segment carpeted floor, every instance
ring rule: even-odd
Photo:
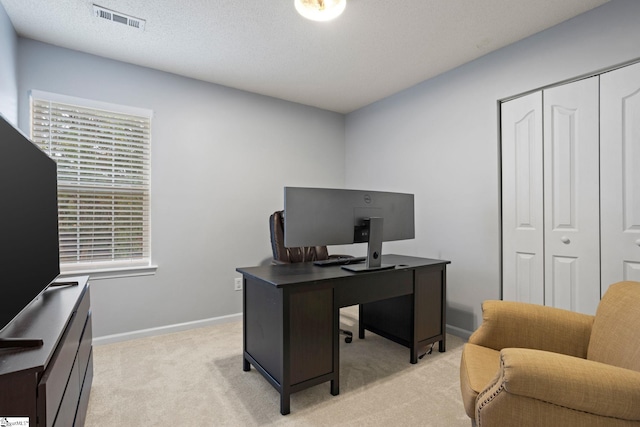
[[[279,394],[254,368],[249,372],[242,372],[242,322],[234,322],[189,331],[94,347],[94,376],[86,423],[86,427],[119,426],[240,426],[279,425],[326,426],[470,426],[470,420],[466,417],[461,400],[459,386],[459,365],[463,340],[449,334],[447,338],[447,352],[439,353],[436,345],[432,354],[426,356],[415,365],[409,364],[409,349],[368,332],[364,340],[355,339],[350,345],[341,340],[340,357],[340,394],[332,397],[328,382],[294,394],[291,398],[291,414],[282,417],[279,412]],[[341,326],[357,332],[357,309],[349,308],[341,311]]]

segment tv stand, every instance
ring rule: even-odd
[[[0,349],[6,349],[10,348],[19,349],[24,349],[41,347],[44,343],[43,339],[38,338],[34,339],[30,338],[0,338]],[[76,281],[56,281],[49,284],[48,288],[56,287],[71,286],[78,286],[80,282]]]
[[[0,334],[0,346],[15,348],[0,351],[0,417],[15,417],[28,418],[31,427],[74,426],[80,427],[84,425],[93,375],[91,313],[88,277],[75,277],[68,280],[77,282],[77,286],[64,286],[46,290],[18,315]],[[34,342],[42,343],[34,347],[22,347]],[[42,340],[32,340],[27,337],[40,337]]]

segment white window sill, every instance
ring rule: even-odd
[[[146,265],[144,266],[110,267],[101,268],[93,267],[95,268],[88,267],[85,269],[79,269],[67,270],[65,271],[63,266],[61,273],[58,278],[59,280],[69,277],[89,275],[89,280],[95,280],[119,278],[154,275],[158,267],[157,265]]]

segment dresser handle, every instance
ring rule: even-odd
[[[570,239],[566,236],[562,236],[560,239],[562,243],[567,244],[571,243],[570,242]]]

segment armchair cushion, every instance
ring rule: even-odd
[[[544,350],[586,358],[594,316],[569,311],[540,305],[518,302],[489,300],[483,303],[483,324],[469,337],[469,342],[496,350],[511,347],[527,348]]]
[[[598,307],[588,350],[587,359],[598,361],[620,367],[640,371],[640,345],[636,345],[640,342],[640,306],[639,295],[640,283],[627,281],[611,285],[603,297]],[[630,343],[637,343],[631,346]]]
[[[504,387],[507,392],[544,401],[576,410],[609,417],[633,420],[640,420],[640,372],[562,354],[521,348],[508,348],[501,351],[501,367],[504,372],[498,377],[503,377]]]
[[[503,425],[506,419],[514,425],[625,425],[632,422],[640,422],[640,372],[630,370],[588,360],[556,353],[520,348],[506,348],[501,351],[499,372],[492,384],[477,399],[475,419],[482,420],[483,425]],[[495,405],[496,400],[502,400],[501,405]]]
[[[478,394],[493,380],[500,366],[500,352],[493,349],[472,344],[466,344],[461,360],[460,379],[462,398],[466,413],[471,419],[475,418],[475,405]]]

